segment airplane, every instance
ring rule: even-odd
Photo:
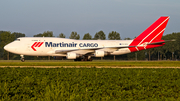
[[[168,16],[162,16],[158,19],[150,26],[137,37],[133,40],[79,40],[62,38],[48,37],[21,37],[14,41],[8,44],[4,47],[5,50],[15,54],[19,54],[21,57],[21,61],[23,62],[25,61],[24,56],[24,55],[33,56],[50,56],[61,57],[65,57],[68,59],[74,59],[74,61],[92,61],[92,57],[103,57],[109,55],[120,55],[129,53],[143,50],[158,47],[165,45],[165,42],[168,42],[173,40],[168,40],[166,41],[161,39],[164,32],[167,24],[170,17]]]

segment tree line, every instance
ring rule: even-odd
[[[145,50],[127,54],[116,56],[107,56],[102,59],[106,59],[127,60],[178,60],[180,57],[180,43],[179,45],[180,39],[180,32],[176,32],[178,33],[173,33],[165,35],[161,38],[164,40],[170,40],[174,39],[177,41],[173,42],[169,42],[164,45],[164,46],[156,48],[150,49]],[[20,56],[12,53],[10,53],[4,50],[3,47],[7,44],[11,42],[20,37],[25,37],[26,35],[22,33],[16,32],[4,31],[0,31],[0,60],[19,60],[20,58]],[[106,40],[106,34],[101,30],[94,35],[94,37],[88,33],[84,34],[84,35],[82,39],[85,40]],[[108,39],[111,40],[121,40],[120,34],[118,32],[114,31],[113,31],[108,34]],[[33,37],[55,37],[52,31],[45,31],[45,32],[34,35]],[[69,37],[70,39],[74,39],[78,40],[80,39],[80,35],[73,31]],[[26,59],[33,60],[40,59],[44,60],[48,59],[48,57],[41,57],[25,56]],[[66,35],[62,33],[61,33],[56,37],[65,38],[66,38]],[[130,38],[124,38],[124,40],[133,40]],[[54,59],[53,57],[49,57],[49,60],[50,59]],[[101,59],[99,58],[94,58],[97,59]]]
[[[84,34],[83,39],[84,40],[95,40],[99,39],[104,40],[106,39],[106,35],[102,30],[98,32],[94,35],[94,39],[89,33]],[[121,40],[120,35],[118,32],[114,31],[113,31],[109,33],[108,38],[110,40]],[[53,36],[53,32],[51,31],[45,31],[45,32],[37,34],[38,35],[34,35],[34,37],[56,37],[54,36]],[[70,39],[74,39],[79,40],[80,39],[80,35],[73,31],[69,37]],[[60,32],[59,36],[56,36],[62,38],[66,38],[65,34],[61,33]]]

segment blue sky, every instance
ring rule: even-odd
[[[169,34],[173,32],[180,32],[180,1],[178,0],[135,0],[1,0],[0,3],[1,4],[0,9],[0,30],[7,31],[16,32],[20,32],[26,34],[26,36],[30,37],[37,34],[42,33],[45,31],[53,31],[54,36],[58,36],[60,33],[64,33],[68,39],[72,31],[76,31],[82,38],[84,34],[89,33],[94,37],[95,33],[101,30],[105,32],[107,38],[110,31],[116,31],[120,33],[121,38],[129,37],[133,38],[137,36],[162,15],[166,15],[170,16],[170,19],[164,34]]]

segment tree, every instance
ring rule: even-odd
[[[108,38],[110,40],[121,40],[120,35],[118,32],[114,31],[113,31],[109,33]]]
[[[6,51],[5,51],[3,47],[9,43],[20,37],[25,37],[25,34],[24,34],[17,32],[13,32],[11,35],[11,32],[7,31],[0,31],[0,58],[6,59],[10,60],[8,59],[15,59],[19,58],[17,54],[10,53]]]
[[[63,38],[65,38],[65,36],[62,32],[61,35],[60,33],[58,37]]]
[[[44,33],[43,31],[42,37],[54,37],[53,34],[53,32],[51,31],[45,31]]]
[[[32,36],[35,37],[42,37],[42,34],[40,32],[39,34]]]
[[[4,31],[0,33],[0,47],[2,48],[9,43],[13,41],[14,41],[15,37],[12,33],[11,35],[11,32],[7,31]],[[2,54],[0,54],[4,57],[2,58],[9,60],[9,52],[8,52],[4,50],[3,49],[3,52],[1,48]],[[6,59],[6,57],[7,57],[7,58]]]
[[[47,31],[43,32],[43,33],[44,34],[40,33],[36,35],[33,36],[36,37],[54,37],[53,34],[53,32],[51,31]]]
[[[180,33],[171,33],[173,34],[168,34],[162,37],[163,40],[170,40],[174,39],[177,41],[173,42],[167,42],[163,47],[165,51],[165,53],[166,55],[169,51],[171,54],[171,56],[170,56],[173,60],[174,58],[174,54],[175,52],[177,56],[180,48],[180,44],[179,46],[180,42]]]
[[[128,38],[124,38],[124,40],[131,40],[131,38],[127,37]]]
[[[88,33],[86,33],[83,38],[83,40],[91,40],[92,38],[92,36]]]
[[[13,31],[12,36],[13,34],[15,39],[14,40],[20,37],[25,37],[25,34],[23,34],[18,32],[14,32]]]
[[[106,37],[103,31],[102,30],[98,32],[97,32],[94,37],[95,40],[99,39],[104,40],[106,39]]]
[[[72,32],[69,38],[71,39],[75,39],[79,40],[80,38],[79,34],[76,33],[78,32]]]

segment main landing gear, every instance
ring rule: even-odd
[[[24,62],[25,61],[24,56],[25,55],[20,55],[21,57],[21,61]]]
[[[92,60],[91,56],[85,56],[83,57],[74,59],[74,61],[92,61]]]

